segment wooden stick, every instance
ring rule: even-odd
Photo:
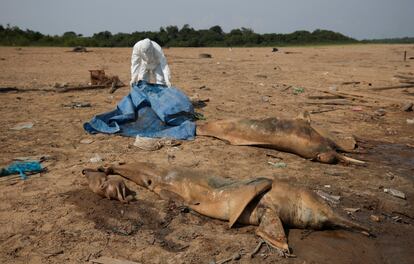
[[[412,80],[414,79],[414,76],[410,76],[398,75],[394,75],[395,78],[407,79]]]
[[[342,82],[342,85],[359,84],[362,82],[358,81],[350,81],[348,82]]]
[[[0,93],[16,92],[20,92],[18,91],[21,90],[15,87],[0,87]]]
[[[98,89],[108,88],[108,86],[104,85],[87,85],[85,86],[80,86],[68,87],[56,88],[56,92],[62,93],[63,92],[73,91],[80,90]]]
[[[314,102],[304,102],[311,105],[359,105],[361,104],[356,104],[352,103],[345,99],[341,99],[343,100],[328,101]]]
[[[48,89],[50,88],[42,89],[37,89],[29,88],[25,89],[14,87],[0,87],[0,93],[4,93],[15,92],[20,93],[25,92],[29,92],[46,91],[56,91],[53,89]]]
[[[336,95],[332,95],[326,96],[320,95],[322,96],[308,96],[308,99],[343,99],[346,97],[344,96]]]
[[[407,84],[405,85],[399,85],[391,86],[379,87],[371,88],[371,90],[389,90],[393,89],[410,88],[414,88],[414,84]]]
[[[311,111],[310,114],[316,114],[320,113],[329,112],[339,110],[341,109],[333,108],[331,109],[326,109]]]

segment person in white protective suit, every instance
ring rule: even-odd
[[[148,82],[155,80],[157,84],[161,84],[166,85],[169,87],[171,86],[170,79],[170,70],[165,56],[159,44],[147,38],[146,39],[139,41],[134,45],[131,60],[131,85],[139,81],[140,80],[144,80]]]

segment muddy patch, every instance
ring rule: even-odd
[[[393,171],[406,178],[414,182],[414,148],[408,146],[403,144],[393,144],[381,142],[376,142],[372,141],[370,142],[364,142],[363,147],[366,148],[367,153],[363,154],[358,157],[366,161],[375,166],[380,166],[386,168],[392,168]]]
[[[170,223],[180,212],[175,203],[171,201],[167,203],[166,207],[161,213],[156,209],[156,204],[148,201],[138,199],[128,204],[123,204],[115,200],[109,200],[101,197],[93,193],[87,189],[78,189],[80,190],[71,191],[65,194],[68,197],[66,202],[76,206],[85,216],[85,218],[94,223],[94,228],[101,231],[118,236],[148,236],[148,243],[152,245],[157,244],[164,249],[171,252],[178,252],[183,250],[187,247],[176,242],[166,237],[174,231],[169,225]]]

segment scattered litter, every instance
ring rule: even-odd
[[[350,81],[346,82],[342,82],[342,85],[357,85],[361,83],[360,81]]]
[[[33,156],[17,157],[13,158],[14,161],[34,161],[41,162],[50,160],[54,159],[54,157],[50,155],[35,155],[37,156]]]
[[[267,76],[266,75],[258,74],[256,75],[255,76],[255,77],[260,78],[267,78]]]
[[[74,47],[72,50],[72,52],[89,52],[85,47],[81,46],[76,46],[78,47]]]
[[[413,125],[414,123],[414,119],[407,119],[406,121],[408,125]]]
[[[202,113],[196,112],[194,114],[194,118],[197,120],[207,120],[207,119]]]
[[[293,92],[294,95],[297,95],[305,92],[304,88],[298,87],[294,87]]]
[[[329,194],[321,190],[317,190],[316,193],[322,198],[334,204],[338,204],[341,198],[340,196],[332,195]]]
[[[278,48],[272,48],[272,52],[277,52],[278,50]]]
[[[325,188],[331,188],[331,185],[324,185]]]
[[[353,111],[360,112],[358,111],[363,111],[362,107],[355,106],[357,107],[352,107],[351,110]]]
[[[212,58],[212,55],[207,53],[201,53],[200,55],[199,53],[199,58]]]
[[[279,162],[273,163],[275,162],[268,161],[268,165],[269,164],[276,168],[286,168],[287,166],[287,164],[283,162]]]
[[[90,162],[95,163],[102,162],[104,160],[99,154],[95,154],[90,160]]]
[[[181,144],[179,141],[173,139],[165,138],[153,138],[143,137],[137,136],[133,145],[143,150],[149,151],[153,151],[161,149],[164,146],[177,146]]]
[[[354,213],[360,211],[360,208],[344,208],[342,209],[348,213]]]
[[[69,87],[64,85],[55,84],[55,91],[58,92],[62,92],[75,91],[95,89],[102,89],[110,87],[110,92],[113,93],[117,88],[125,86],[125,84],[120,80],[118,76],[108,76],[106,75],[104,70],[89,70],[90,72],[90,84],[86,85],[81,85]]]
[[[333,85],[329,87],[329,90],[333,92],[337,91],[337,86],[335,85]]]
[[[401,222],[402,220],[403,219],[399,216],[395,216],[391,218],[396,222]]]
[[[269,102],[270,99],[269,96],[262,96],[261,99],[263,102]]]
[[[264,86],[264,83],[259,83],[259,86]]]
[[[376,222],[380,222],[381,220],[380,216],[375,215],[371,215],[370,218],[372,221]]]
[[[233,260],[236,261],[241,259],[241,253],[236,253],[234,254],[230,257],[220,261],[214,262],[216,264],[224,264]],[[211,263],[213,263],[212,261]]]
[[[83,144],[90,144],[94,142],[94,140],[86,138],[87,139],[84,139],[80,140],[80,143]]]
[[[394,196],[402,199],[406,199],[406,197],[405,193],[402,192],[398,190],[390,188],[384,188],[384,192],[390,194]]]
[[[31,122],[21,122],[23,123],[19,123],[15,125],[15,126],[10,129],[14,130],[30,129],[32,128],[34,124]]]
[[[403,104],[402,111],[409,112],[413,111],[413,103],[408,103],[404,105]]]
[[[206,103],[210,101],[210,99],[208,98],[200,98],[198,94],[193,95],[195,96],[190,97],[191,102],[194,108],[203,108],[208,105]]]
[[[0,177],[2,176],[6,176],[15,174],[19,174],[21,178],[23,180],[27,179],[27,175],[24,173],[32,173],[30,174],[38,173],[43,171],[43,169],[39,161],[17,161],[5,168],[1,168],[0,173]]]
[[[116,259],[108,257],[103,257],[105,256],[101,257],[100,257],[97,259],[90,260],[91,263],[104,264],[140,264],[137,262],[130,261],[124,260]]]
[[[63,107],[77,108],[81,108],[90,107],[92,106],[91,103],[79,102],[72,102],[69,104],[62,104]]]
[[[380,116],[384,116],[386,113],[385,109],[381,108],[375,111],[375,115]]]

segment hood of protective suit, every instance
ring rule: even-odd
[[[158,58],[156,54],[156,52],[151,40],[147,38],[142,41],[141,49],[142,59],[148,64],[150,64],[158,62]]]

